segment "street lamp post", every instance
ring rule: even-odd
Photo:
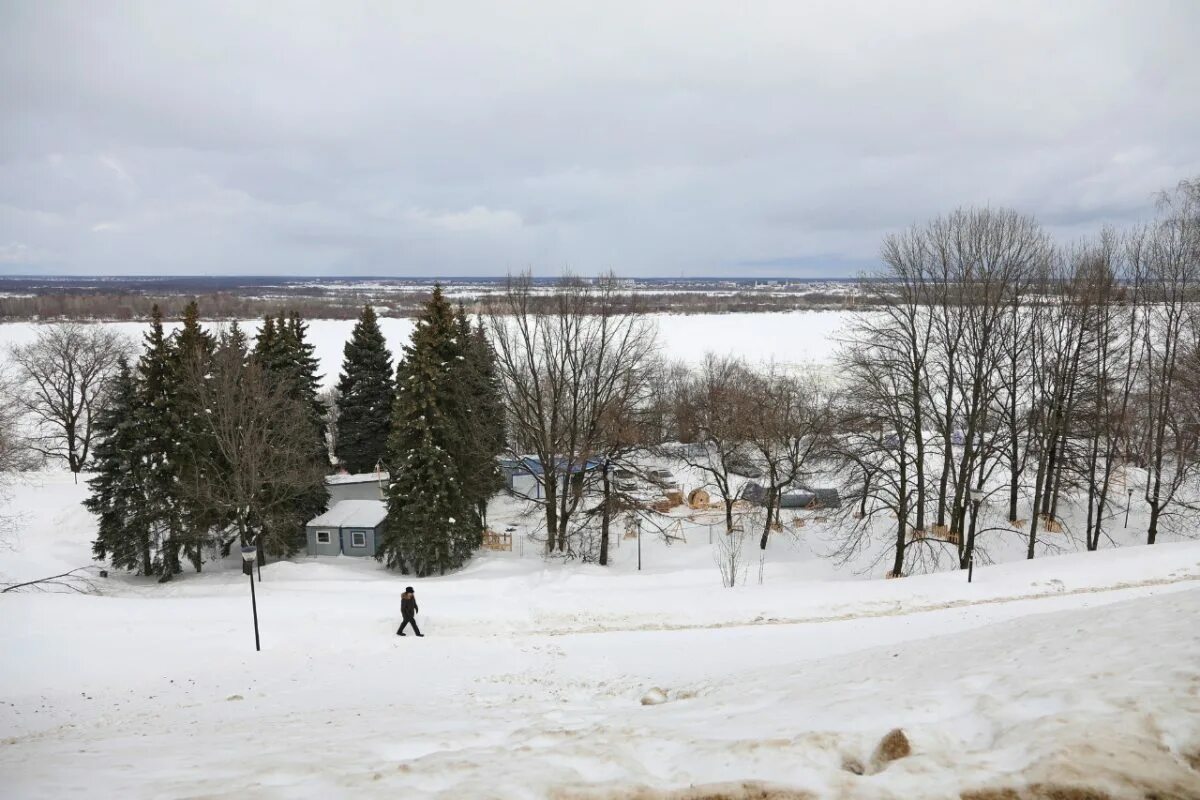
[[[1124,526],[1127,530],[1128,526],[1129,512],[1132,499],[1133,489],[1128,489],[1126,513],[1125,516]]]
[[[985,491],[981,488],[971,488],[968,492],[973,503],[973,507],[971,524],[972,538],[972,547],[968,557],[968,583],[973,582],[973,558],[974,554],[973,543],[973,536],[977,523],[977,519],[980,506],[985,497]]]
[[[244,546],[240,549],[243,560],[243,572],[249,576],[252,604],[252,609],[255,639],[256,651],[261,651],[258,621],[257,617],[256,596],[254,583],[253,564],[256,559],[257,549],[255,546]]]

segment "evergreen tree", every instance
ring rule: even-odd
[[[372,307],[368,304],[363,310],[349,340],[345,346],[342,370],[337,387],[339,393],[336,443],[336,455],[340,466],[352,473],[370,472],[385,460],[391,424],[391,414],[395,388],[392,373],[391,356]]]
[[[306,446],[315,464],[326,470],[329,462],[324,430],[324,406],[319,397],[320,377],[317,373],[318,364],[313,347],[307,340],[307,326],[294,311],[288,318],[282,314],[276,319],[267,316],[259,332],[253,356],[274,381],[288,387],[301,402],[308,424],[302,428],[306,433]],[[268,521],[264,523],[270,555],[288,556],[305,545],[305,522],[325,510],[328,502],[328,491],[322,481],[310,490],[297,494],[292,502],[289,514],[280,514],[280,518],[299,521],[286,523],[288,530],[275,529],[281,523]],[[266,552],[260,548],[260,561]]]
[[[244,356],[248,354],[248,342],[245,333],[240,326],[238,322],[235,320],[230,323],[229,327],[221,332],[220,339],[218,343],[219,347],[234,348],[241,352]]]
[[[463,479],[464,489],[477,514],[480,527],[486,526],[487,502],[505,485],[495,459],[505,451],[507,434],[505,415],[495,365],[495,355],[481,322],[472,329],[461,306],[459,312],[459,333],[466,343],[464,384],[466,388],[463,393],[468,405],[462,417],[465,428],[463,439],[465,443]]]
[[[307,338],[308,325],[298,313],[293,310],[287,319],[286,334],[283,338],[287,346],[288,362],[295,373],[295,377],[300,396],[309,412],[310,421],[315,431],[315,451],[326,467],[329,463],[325,427],[326,409],[320,395],[321,387],[321,376],[318,371],[320,365],[315,353],[315,347]]]
[[[276,371],[280,369],[281,362],[280,357],[279,339],[274,318],[268,315],[264,317],[262,325],[257,333],[253,356],[264,368],[270,371]]]
[[[444,388],[445,370],[430,350],[417,350],[406,357],[403,384],[397,394],[389,467],[392,477],[388,490],[388,525],[377,557],[406,574],[411,571],[422,577],[460,567],[480,544],[482,531],[472,522],[469,506],[459,484],[458,469],[451,457],[448,446],[454,427],[438,407],[437,393]]]
[[[177,478],[185,471],[186,462],[199,460],[207,462],[206,453],[216,446],[206,432],[207,426],[203,418],[205,411],[192,389],[187,388],[195,385],[190,379],[193,374],[203,376],[208,372],[215,344],[212,336],[200,324],[197,304],[193,301],[186,306],[181,328],[171,337],[171,368],[174,391],[171,399],[174,407],[172,417],[179,424],[171,460]],[[182,527],[178,541],[197,572],[201,571],[203,546],[209,539],[209,531],[222,527],[222,521],[207,507],[179,502]]]
[[[92,493],[84,502],[85,507],[98,516],[98,534],[92,546],[96,559],[110,559],[113,567],[150,575],[154,571],[153,542],[146,511],[144,487],[146,479],[143,457],[144,441],[138,421],[139,390],[128,364],[123,358],[108,391],[108,403],[97,417],[97,441],[94,453],[95,476],[88,482]]]
[[[144,338],[144,349],[138,365],[139,402],[135,419],[143,440],[143,458],[146,521],[157,544],[158,555],[153,568],[162,581],[167,581],[180,571],[179,554],[181,526],[173,457],[177,450],[178,424],[174,394],[175,387],[171,348],[163,330],[163,317],[156,304],[152,310],[151,326]]]
[[[391,479],[388,491],[389,517],[387,531],[377,557],[405,573],[411,570],[420,576],[444,572],[461,566],[481,543],[482,531],[462,484],[463,465],[455,458],[463,452],[461,415],[467,407],[461,402],[463,343],[454,313],[437,286],[432,296],[418,317],[411,339],[397,368],[396,392],[388,457]]]

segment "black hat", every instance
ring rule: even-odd
[[[406,587],[405,590],[406,593],[413,593],[414,589],[411,587]]]

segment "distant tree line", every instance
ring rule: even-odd
[[[281,307],[294,311],[307,319],[355,319],[364,305],[372,305],[380,316],[410,318],[419,315],[431,296],[429,291],[405,292],[311,288],[308,293],[294,288],[285,293],[251,294],[228,291],[194,295],[123,292],[78,291],[55,289],[24,295],[0,296],[0,321],[53,320],[139,321],[151,319],[155,306],[166,319],[180,318],[191,302],[205,309],[206,318],[222,320],[253,319],[276,314]],[[631,310],[635,307],[650,313],[745,313],[858,308],[867,300],[858,293],[741,291],[728,293],[691,291],[670,293],[643,290],[622,293],[612,299]],[[478,316],[489,304],[488,295],[480,295],[465,301],[467,311]],[[535,302],[552,302],[539,297]]]

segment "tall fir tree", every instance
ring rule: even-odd
[[[175,385],[170,343],[164,333],[162,313],[156,304],[152,310],[150,330],[145,334],[143,352],[138,364],[139,399],[137,421],[144,439],[144,460],[147,521],[157,544],[158,555],[154,569],[163,583],[180,571],[179,550],[182,543],[180,511],[173,457],[177,450],[179,423],[175,416]]]
[[[461,363],[466,359],[456,317],[438,285],[418,318],[410,341],[397,368],[396,392],[388,457],[391,478],[388,489],[389,524],[377,557],[390,567],[424,576],[461,567],[482,541],[482,532],[462,484],[462,466],[455,458],[462,453],[462,400]]]
[[[392,371],[391,356],[372,307],[368,304],[363,310],[344,349],[343,365],[337,388],[339,393],[337,422],[336,455],[340,466],[352,473],[372,472],[386,458],[395,388]]]
[[[285,327],[286,333],[284,337],[291,367],[295,371],[297,387],[308,411],[315,435],[314,450],[326,467],[329,463],[327,442],[325,429],[326,409],[320,395],[321,387],[320,363],[315,354],[315,346],[308,340],[308,325],[298,313],[294,311],[289,314]],[[280,326],[284,325],[281,318]]]
[[[485,527],[487,502],[504,486],[496,458],[504,452],[506,441],[506,423],[495,366],[495,355],[481,323],[473,328],[464,310],[460,305],[456,318],[458,339],[462,346],[463,358],[457,361],[456,380],[461,386],[459,394],[461,408],[458,417],[460,425],[458,461],[463,489],[474,511],[477,525]]]
[[[313,463],[327,470],[329,462],[324,430],[324,406],[319,397],[320,377],[317,373],[318,365],[313,346],[307,340],[307,326],[294,311],[290,316],[279,315],[277,319],[266,317],[258,335],[253,356],[274,381],[281,382],[301,400],[308,421],[305,446],[312,455]],[[305,522],[324,511],[328,502],[328,489],[323,484],[296,495],[293,502],[294,518],[301,521],[287,530],[271,530],[265,538],[272,543],[271,555],[287,556],[304,546],[305,540]],[[260,549],[260,560],[268,553]]]
[[[172,396],[173,416],[178,425],[171,461],[178,478],[188,460],[208,461],[204,456],[216,445],[205,432],[207,427],[202,418],[205,412],[191,387],[193,375],[205,376],[208,371],[215,343],[211,334],[200,324],[198,306],[194,300],[186,305],[181,327],[171,337],[171,371],[175,389]],[[197,572],[201,571],[203,547],[209,540],[209,531],[220,528],[223,521],[213,514],[210,509],[181,501],[179,506],[181,526],[179,544]]]
[[[96,418],[95,475],[88,483],[91,493],[83,504],[99,518],[97,536],[93,543],[93,555],[100,560],[110,559],[113,567],[151,576],[155,568],[153,535],[148,521],[145,490],[144,438],[138,420],[139,390],[129,364],[123,359],[107,393],[108,403]]]

